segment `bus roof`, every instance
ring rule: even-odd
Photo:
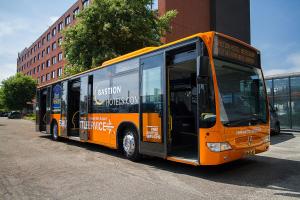
[[[135,51],[112,59],[104,62],[101,66],[90,69],[83,72],[60,79],[51,83],[46,84],[41,86],[36,87],[41,88],[46,87],[53,84],[72,78],[103,68],[114,64],[140,56],[149,53],[165,48],[178,43],[198,37],[204,40],[207,44],[207,45],[212,43],[213,37],[216,33],[217,34],[221,35],[231,40],[233,40],[246,46],[257,51],[259,51],[248,44],[239,40],[223,34],[211,31],[211,32],[198,33],[178,40],[169,43],[156,47],[146,47]]]

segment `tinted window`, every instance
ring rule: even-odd
[[[128,61],[124,62],[102,69],[95,73],[94,77],[93,94],[93,112],[98,113],[104,113],[108,112],[119,113],[127,113],[138,112],[139,94],[139,88],[138,59]]]
[[[109,112],[109,106],[107,101],[109,98],[111,94],[111,93],[116,92],[116,88],[114,89],[110,87],[110,83],[111,71],[110,67],[106,67],[108,68],[105,68],[95,72],[94,76],[93,93],[93,112],[98,113],[102,113]]]
[[[109,102],[110,110],[111,112],[126,113],[138,112],[138,107],[139,99],[138,101],[139,91],[139,83],[138,70],[119,75],[114,76],[112,80],[112,84],[113,94],[107,99],[109,99],[108,104]]]

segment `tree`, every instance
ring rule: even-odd
[[[1,85],[0,90],[0,110],[4,110],[5,109],[4,98],[3,92],[3,88]]]
[[[35,95],[36,87],[37,86],[36,81],[32,78],[19,73],[15,75],[10,77],[2,82],[2,97],[4,106],[11,110],[21,110],[26,107],[27,103],[27,102],[31,102]]]
[[[170,29],[170,22],[177,16],[177,11],[173,10],[158,18],[158,12],[151,10],[149,6],[152,0],[94,0],[92,4],[81,12],[77,17],[77,23],[63,31],[64,40],[63,47],[68,64],[65,70],[65,75],[71,75],[100,65],[105,61],[120,55],[128,53],[147,46],[155,46],[160,44],[160,40]]]

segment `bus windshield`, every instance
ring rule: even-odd
[[[248,126],[267,122],[267,118],[266,97],[262,75],[261,69],[254,67],[244,66],[220,60],[215,59],[215,68],[219,90],[220,113],[220,117],[222,122],[225,126]]]

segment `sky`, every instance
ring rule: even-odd
[[[262,64],[265,75],[270,75],[289,72],[300,72],[300,11],[300,0],[250,0],[251,6],[251,37],[252,45],[260,50],[262,54]],[[15,74],[16,70],[16,63],[18,52],[21,52],[24,48],[29,46],[60,16],[76,1],[74,0],[11,0],[1,2],[0,13],[0,82],[9,76]]]

